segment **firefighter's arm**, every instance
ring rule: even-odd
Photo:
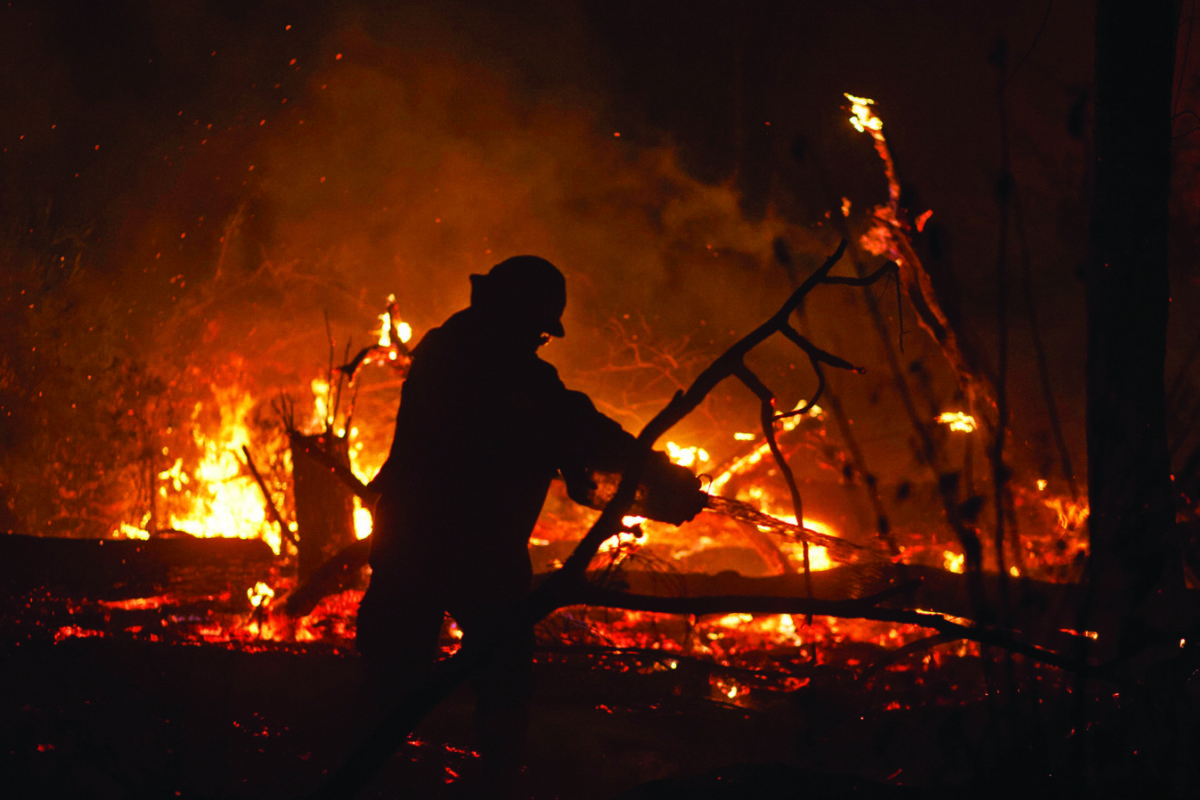
[[[644,516],[675,525],[679,525],[692,519],[707,505],[707,494],[702,491],[700,479],[685,467],[672,463],[665,453],[654,451],[644,469],[639,489],[640,503]]]
[[[572,443],[571,450],[563,460],[561,470],[567,484],[568,494],[575,502],[602,509],[615,492],[620,476],[637,452],[637,440],[613,420],[600,413],[586,396],[577,392],[565,392],[572,433],[563,439]],[[632,513],[676,525],[690,520],[705,507],[707,495],[701,491],[699,479],[688,469],[672,463],[665,453],[654,451],[645,465]]]

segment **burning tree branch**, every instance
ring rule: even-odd
[[[298,538],[292,529],[287,524],[281,515],[252,457],[248,446],[242,445],[242,452],[245,458],[245,463],[262,493],[269,519],[278,525],[282,536],[290,540],[294,545],[298,545]]]
[[[966,342],[938,301],[931,276],[915,253],[908,232],[911,228],[905,210],[900,206],[901,188],[894,161],[884,133],[882,120],[871,110],[874,100],[845,94],[851,105],[851,123],[858,131],[869,133],[884,167],[889,189],[888,203],[873,209],[874,228],[864,239],[864,245],[875,254],[886,254],[898,265],[900,282],[917,314],[918,322],[941,347],[972,407],[980,406],[991,408],[995,405],[995,380],[977,350]]]

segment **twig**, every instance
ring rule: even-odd
[[[877,479],[870,470],[864,454],[859,446],[850,421],[836,391],[826,385],[824,394],[828,399],[827,404],[838,427],[853,465],[861,476],[873,510],[876,535],[885,541],[894,560],[899,562],[901,571],[905,571],[905,565],[899,561],[900,551],[898,544],[890,532],[890,524],[880,496]],[[894,274],[900,331],[899,338],[902,352],[903,322],[903,299],[899,285],[898,274]],[[784,244],[777,247],[777,255],[787,268],[791,260]],[[845,216],[839,216],[839,221],[845,237],[850,238]],[[892,261],[883,268],[898,271],[898,267]],[[855,269],[861,277],[866,277],[862,268]],[[794,272],[788,268],[788,274],[795,281]],[[802,319],[805,312],[802,308],[799,313]],[[864,287],[864,293],[870,290]]]
[[[798,525],[803,526],[803,508],[802,499],[793,472],[780,451],[775,434],[774,396],[771,392],[754,373],[743,364],[734,372],[740,381],[759,397],[760,403],[760,419],[764,435],[771,453],[784,478],[788,488],[795,518]],[[812,599],[811,565],[808,539],[802,539],[802,546],[805,583],[807,598]],[[810,355],[815,368],[819,369],[819,362]],[[818,393],[825,383],[822,375]],[[811,624],[811,615],[807,620],[807,624]],[[807,407],[813,406],[811,401]],[[790,326],[784,330],[791,330]]]
[[[877,227],[885,237],[889,254],[900,267],[899,281],[916,313],[918,322],[939,345],[973,411],[993,406],[993,381],[982,357],[954,327],[937,299],[931,276],[914,252],[908,233],[910,226],[906,215],[899,203],[901,192],[894,161],[880,122],[877,126],[868,128],[878,155],[883,163],[889,190],[887,205],[876,208],[873,215]],[[978,535],[963,519],[958,507],[958,473],[944,473],[941,463],[941,454],[926,426],[916,414],[909,389],[886,334],[877,305],[869,292],[864,292],[884,344],[901,396],[923,446],[926,461],[938,481],[947,520],[963,547],[970,575],[969,590],[981,619],[986,616],[986,602],[982,586],[982,551]]]
[[[299,542],[296,533],[290,529],[281,516],[266,485],[251,456],[248,446],[243,445],[242,450],[248,467],[263,495],[268,513],[271,520],[277,523],[280,527],[282,535],[298,547]]]
[[[842,561],[866,555],[876,555],[886,559],[882,554],[841,538],[821,533],[812,529],[790,524],[782,520],[762,512],[743,502],[725,497],[711,496],[708,500],[707,511],[720,514],[756,527],[763,528],[808,543],[826,548],[831,555]]]
[[[327,417],[325,421],[325,429],[327,433],[333,432],[340,400],[340,394],[341,384],[344,374],[339,372],[337,389],[335,393],[334,378],[335,367],[334,363],[335,353],[335,345],[327,309],[323,313],[329,348],[328,366],[326,384],[326,409]]]

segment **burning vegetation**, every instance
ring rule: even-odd
[[[847,94],[848,130],[866,134],[881,162],[887,201],[858,209],[847,197],[810,231],[777,220],[728,222],[730,198],[689,178],[665,151],[648,152],[637,166],[595,166],[617,174],[608,190],[631,192],[629,175],[649,169],[672,199],[661,228],[694,261],[766,253],[762,295],[791,298],[758,328],[710,303],[678,337],[680,307],[651,320],[627,313],[591,321],[601,344],[566,368],[613,415],[702,477],[708,507],[679,528],[637,516],[637,468],[601,487],[606,511],[578,507],[556,482],[529,543],[538,587],[511,625],[536,628],[542,749],[562,761],[534,778],[533,794],[549,796],[579,767],[548,721],[561,717],[592,731],[600,753],[639,725],[658,731],[672,715],[696,726],[685,755],[652,750],[612,757],[640,781],[707,766],[766,760],[894,785],[960,784],[992,779],[1029,752],[1037,759],[1012,782],[1077,768],[1079,726],[1104,719],[1129,736],[1126,749],[1155,746],[1156,733],[1128,732],[1113,674],[1092,649],[1100,634],[1078,613],[1088,552],[1089,501],[1075,474],[1046,370],[1040,376],[1053,443],[1033,453],[1007,400],[1004,367],[993,364],[953,296],[923,262],[918,236],[935,210],[908,208],[875,100]],[[60,652],[98,660],[106,674],[124,667],[169,696],[151,672],[186,676],[183,727],[171,721],[173,702],[134,698],[158,733],[201,748],[169,756],[151,778],[106,777],[114,787],[211,794],[270,789],[279,797],[327,781],[326,792],[444,787],[472,774],[475,755],[463,737],[463,705],[453,693],[483,656],[464,651],[454,619],[444,621],[440,669],[358,754],[348,760],[321,738],[353,700],[355,616],[367,582],[374,476],[388,455],[390,422],[410,360],[409,348],[451,302],[439,282],[404,264],[413,282],[378,293],[323,285],[302,262],[246,257],[255,210],[248,201],[222,227],[218,261],[198,290],[179,273],[169,284],[185,301],[152,331],[174,347],[152,348],[112,322],[131,313],[77,262],[60,261],[5,281],[6,309],[26,333],[0,364],[1,411],[26,417],[0,472],[0,581],[11,597],[0,624],[14,664],[28,676]],[[45,692],[20,709],[36,725],[37,753],[91,748],[54,721],[56,700]],[[889,741],[877,766],[864,767],[849,741],[907,727],[938,742],[935,757]],[[283,334],[279,288],[299,286],[306,314],[330,299],[335,313],[305,321],[303,335]],[[272,692],[306,700],[319,673],[330,689],[297,733],[282,721],[298,719]],[[461,153],[446,169],[456,206],[468,212],[461,187],[487,171]],[[157,752],[130,721],[112,764],[127,765]],[[740,736],[770,743],[724,759],[721,743]],[[504,246],[482,237],[466,260],[487,263]],[[1177,519],[1196,529],[1196,505],[1181,491]],[[577,795],[599,797],[631,786],[611,778]],[[322,240],[296,223],[294,249]],[[664,286],[629,288],[654,299],[671,296]],[[272,783],[262,775],[295,767],[297,777]],[[722,228],[701,247],[696,237],[716,219]],[[438,233],[405,234],[433,250]],[[200,708],[217,695],[227,705],[209,715]],[[229,774],[205,775],[207,757]],[[592,301],[613,289],[587,288]]]
[[[879,485],[862,465],[862,453],[835,438],[824,396],[838,403],[824,370],[853,366],[814,345],[789,323],[795,300],[748,342],[780,331],[806,354],[818,380],[809,398],[778,414],[773,395],[742,360],[749,349],[738,344],[696,378],[706,388],[690,406],[697,407],[722,376],[738,378],[760,397],[762,431],[729,433],[720,461],[701,445],[665,441],[671,459],[704,475],[710,497],[705,513],[679,528],[624,514],[614,534],[596,539],[605,517],[571,503],[555,489],[529,544],[535,567],[546,579],[563,568],[587,531],[596,553],[587,562],[587,581],[572,587],[537,626],[540,664],[587,663],[594,669],[677,681],[693,699],[766,714],[831,669],[866,680],[886,700],[879,713],[912,708],[935,680],[940,703],[970,706],[987,686],[967,677],[989,643],[1026,654],[1022,680],[1062,680],[1047,667],[1068,660],[1072,640],[1095,636],[1055,622],[1015,635],[978,622],[1009,575],[1052,604],[1064,604],[1086,551],[1080,502],[1048,491],[1048,480],[1012,485],[1011,512],[1023,532],[1006,574],[996,571],[1004,557],[993,552],[968,564],[982,502],[941,481],[940,496],[958,516],[946,530],[927,524],[931,509],[896,486],[896,501],[917,507],[918,521],[838,513],[808,489],[870,494],[882,509]],[[25,644],[95,638],[132,642],[216,645],[238,653],[351,654],[356,610],[366,580],[372,494],[366,485],[385,457],[381,440],[363,438],[356,412],[360,382],[372,370],[402,382],[412,333],[392,296],[368,347],[334,365],[310,382],[304,413],[286,392],[266,404],[236,385],[213,385],[210,402],[196,402],[183,425],[185,446],[164,445],[146,459],[158,464],[136,496],[147,510],[96,539],[9,538],[9,564],[50,565],[7,580],[22,588],[25,610],[8,619],[9,636]],[[971,414],[949,411],[919,419],[920,430],[939,459],[957,451],[970,464],[978,424]],[[868,286],[898,271],[893,264],[861,278],[827,277],[845,246],[795,294],[801,300],[820,283]],[[803,479],[809,507],[824,508],[799,522],[800,485],[788,466],[806,461],[835,480]],[[461,634],[448,618],[442,642],[447,658],[457,653]],[[607,498],[629,505],[614,482]],[[63,566],[86,561],[86,575]]]

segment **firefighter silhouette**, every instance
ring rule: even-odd
[[[573,500],[588,503],[595,500],[594,474],[619,473],[635,451],[635,438],[597,410],[585,394],[565,389],[554,367],[538,357],[538,349],[552,337],[564,336],[561,317],[567,299],[564,277],[552,263],[534,256],[516,256],[495,265],[487,275],[471,275],[471,305],[426,334],[417,347],[403,389],[389,458],[370,486],[380,492],[370,552],[371,579],[357,616],[357,647],[375,680],[398,694],[427,671],[439,655],[438,644],[444,613],[452,615],[467,640],[491,638],[509,607],[530,591],[532,576],[527,544],[553,478],[561,473]],[[514,763],[524,735],[531,682],[532,631],[518,641],[505,642],[502,652],[473,681],[477,746],[486,761]],[[644,472],[645,515],[676,524],[692,518],[705,505],[698,478],[656,452]]]

